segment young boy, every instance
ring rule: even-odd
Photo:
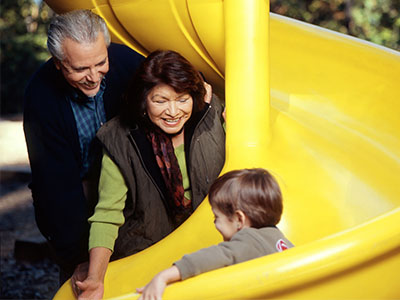
[[[276,181],[266,170],[258,168],[231,171],[218,178],[210,188],[209,199],[215,218],[215,226],[225,241],[217,245],[202,249],[194,253],[185,256],[171,267],[158,273],[145,287],[136,290],[142,294],[140,299],[160,299],[167,284],[194,276],[208,271],[242,262],[269,254],[282,251],[292,247],[292,243],[286,239],[279,229],[275,226],[280,220],[283,209],[281,191]]]

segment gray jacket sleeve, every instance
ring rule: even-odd
[[[205,272],[242,262],[260,257],[266,255],[286,250],[278,247],[282,242],[286,249],[293,247],[292,243],[284,237],[280,230],[275,227],[267,227],[259,229],[251,228],[245,228],[236,233],[229,242],[223,242],[217,245],[202,249],[192,254],[186,255],[180,260],[175,262],[175,266],[179,269],[182,280]]]
[[[189,255],[185,255],[182,259],[173,264],[179,269],[182,280],[205,272],[231,265],[262,256],[265,254],[256,247],[244,236],[234,236],[234,239],[228,242],[223,242],[217,245],[202,249]]]

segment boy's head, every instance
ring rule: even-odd
[[[253,169],[246,169],[230,171],[217,179],[212,185],[209,192],[209,201],[217,218],[217,214],[226,216],[228,220],[232,221],[240,217],[240,211],[244,214],[247,221],[248,227],[258,228],[275,225],[279,223],[283,209],[282,198],[281,192],[278,184],[269,172],[264,169],[258,168]],[[216,226],[223,236],[226,241],[231,237],[225,237],[217,225],[218,220],[216,219]],[[241,229],[239,222],[236,229]]]

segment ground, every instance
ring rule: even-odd
[[[46,244],[35,223],[31,194],[27,186],[30,179],[30,172],[22,126],[21,116],[0,119],[0,256],[1,260],[0,270],[1,274],[0,283],[0,299],[51,299],[54,295],[58,288],[58,268],[48,257]]]

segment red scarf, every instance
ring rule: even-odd
[[[190,214],[192,210],[190,201],[184,197],[184,191],[182,175],[174,150],[173,144],[170,137],[157,127],[155,130],[147,131],[147,139],[151,142],[153,151],[156,158],[157,164],[160,169],[163,178],[169,195],[170,203],[169,203],[174,213],[174,218],[179,224],[185,220]]]

